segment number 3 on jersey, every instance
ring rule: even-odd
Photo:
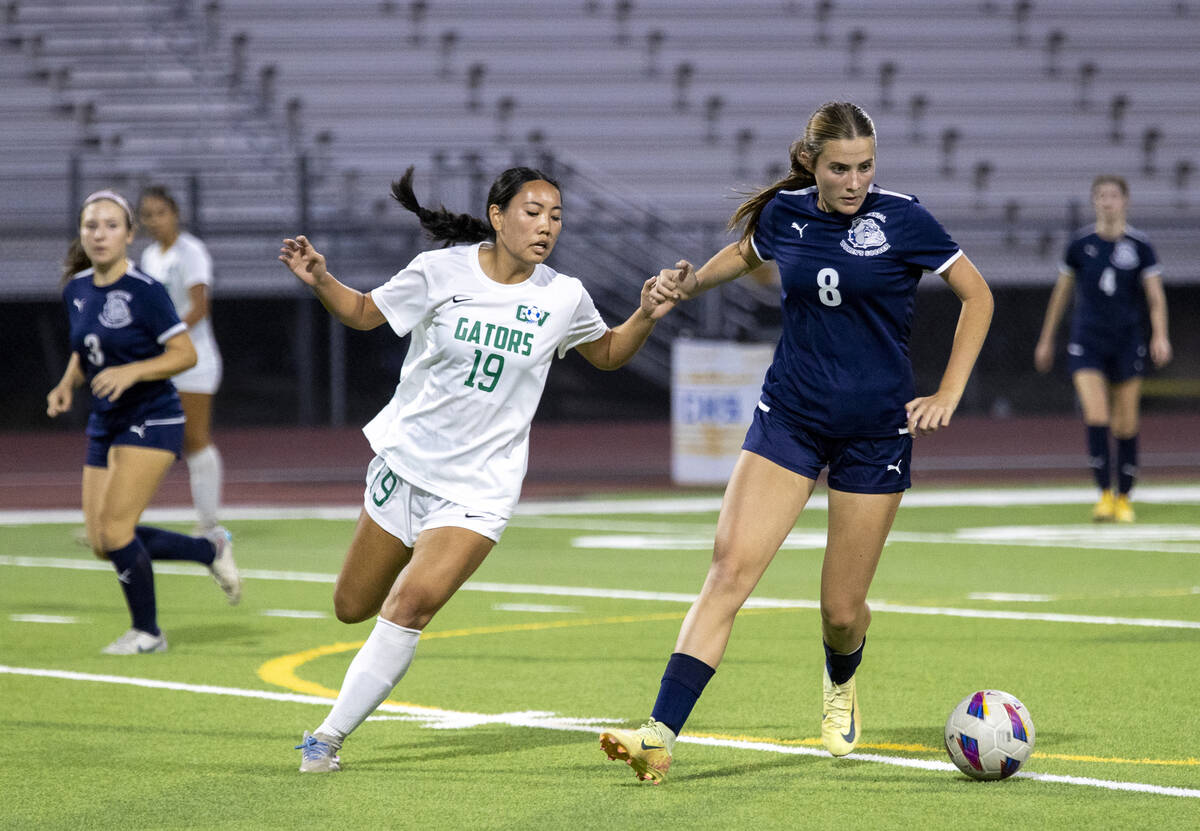
[[[839,281],[838,272],[832,268],[823,268],[817,273],[818,296],[821,303],[830,307],[835,307],[841,304],[841,295],[837,288]]]
[[[88,348],[88,353],[87,357],[90,363],[96,366],[103,366],[105,358],[101,345],[100,339],[95,333],[90,333],[84,336],[83,343]]]
[[[504,367],[504,357],[498,354],[492,353],[485,358],[482,351],[477,349],[474,353],[474,362],[469,375],[464,384],[469,387],[473,386],[484,392],[494,391]],[[482,374],[483,378],[477,378]]]

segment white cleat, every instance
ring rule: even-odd
[[[223,526],[217,526],[204,534],[214,547],[216,553],[212,563],[209,567],[215,581],[225,594],[230,605],[237,605],[241,599],[242,583],[239,572],[233,557],[233,547],[231,534]]]
[[[130,655],[163,652],[167,651],[167,642],[164,634],[154,635],[142,630],[131,628],[115,641],[104,648],[101,653],[112,655]]]
[[[305,730],[301,743],[294,748],[302,751],[302,760],[299,768],[299,772],[317,773],[334,772],[340,770],[340,759],[337,753],[341,745],[332,738],[319,733],[314,735]]]

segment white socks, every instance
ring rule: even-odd
[[[388,696],[404,675],[412,661],[420,634],[419,630],[402,627],[380,617],[368,638],[350,664],[334,707],[324,721],[314,732],[334,739],[339,743],[363,722]]]
[[[218,525],[218,515],[223,477],[223,467],[221,457],[215,445],[210,444],[203,449],[187,457],[191,494],[198,518],[198,524],[201,529],[208,530]]]

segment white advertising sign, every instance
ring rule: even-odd
[[[672,347],[672,478],[675,483],[690,485],[724,485],[730,476],[758,400],[764,375],[774,353],[774,345],[705,340],[676,339]]]

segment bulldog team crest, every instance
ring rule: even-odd
[[[1125,239],[1123,239],[1117,242],[1112,253],[1110,261],[1113,266],[1119,269],[1127,270],[1135,268],[1138,264],[1138,257],[1136,248],[1133,243]]]
[[[99,322],[106,327],[112,329],[117,329],[125,327],[132,323],[133,318],[129,303],[132,298],[131,293],[121,290],[117,290],[108,293],[103,307],[99,315]]]
[[[846,239],[841,241],[841,247],[849,253],[861,256],[874,256],[885,252],[890,249],[890,245],[880,224],[887,222],[883,214],[876,212],[871,212],[853,219]]]

